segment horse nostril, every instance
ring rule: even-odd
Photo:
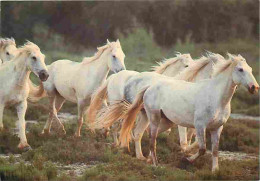
[[[254,86],[256,85],[252,85],[251,87],[252,91],[254,91],[256,87]]]
[[[48,71],[43,70],[39,72],[39,78],[43,81],[47,80],[49,76],[50,75],[46,72]]]

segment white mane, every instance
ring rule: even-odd
[[[158,64],[157,66],[153,66],[152,69],[155,72],[161,74],[167,69],[165,68],[169,68],[167,67],[175,63],[180,60],[184,60],[189,56],[190,58],[190,54],[182,54],[178,53],[177,52],[176,57],[168,59],[165,59],[165,60],[161,62],[157,62]]]
[[[110,42],[112,43],[107,43],[107,44],[101,47],[98,47],[97,49],[98,51],[93,55],[95,56],[89,57],[84,57],[82,61],[84,64],[87,64],[94,61],[95,60],[99,59],[100,57],[107,48],[113,48],[111,49],[116,48],[121,48],[119,47],[117,42]]]
[[[240,55],[238,55],[238,56],[227,53],[227,54],[229,58],[230,59],[226,60],[227,61],[221,64],[216,65],[214,68],[213,76],[216,76],[221,73],[227,70],[228,70],[228,69],[231,65],[232,67],[236,66],[239,61],[245,61],[245,59]]]
[[[207,57],[203,56],[197,60],[195,61],[197,62],[191,65],[183,71],[178,74],[175,78],[178,79],[188,81],[192,81],[196,75],[197,75],[199,71],[209,64],[212,61]]]
[[[12,38],[0,38],[0,47],[5,47],[9,45],[13,45],[16,46],[15,40]]]
[[[29,52],[36,51],[40,51],[40,48],[35,44],[29,41],[27,41],[24,45],[19,47],[18,50],[20,52],[25,52],[23,51]]]

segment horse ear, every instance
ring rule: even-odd
[[[9,38],[11,39],[11,41],[15,43],[15,39],[13,37]]]
[[[107,44],[110,44],[109,40],[107,38]]]
[[[120,42],[118,38],[116,42],[119,46],[120,44]]]
[[[229,58],[230,59],[233,61],[235,60],[234,55],[233,55],[229,53],[227,53],[227,55]]]
[[[4,43],[4,40],[2,39],[0,39],[0,47],[2,47]]]

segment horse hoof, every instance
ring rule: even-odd
[[[46,129],[44,129],[41,133],[41,135],[49,135],[50,133],[50,131]]]
[[[185,169],[190,165],[193,163],[189,160],[188,159],[187,157],[183,157],[180,162],[179,164],[179,168],[184,169]]]
[[[148,164],[152,164],[153,162],[151,157],[149,156],[146,161]]]
[[[120,144],[114,143],[111,144],[112,148],[117,148],[119,145]]]
[[[81,135],[74,134],[74,137],[77,138],[81,138]]]
[[[142,157],[138,157],[136,158],[142,161],[147,161],[147,158],[143,156]]]
[[[30,151],[28,150],[32,150],[31,146],[29,145],[25,147],[24,147],[22,151],[25,152]]]

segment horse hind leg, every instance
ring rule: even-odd
[[[135,145],[136,157],[141,160],[146,160],[146,159],[143,155],[141,145],[141,140],[143,135],[149,124],[149,123],[148,119],[144,110],[142,110],[139,115],[137,119],[138,119],[137,124],[133,132],[133,140],[135,141]]]
[[[53,109],[55,102],[55,96],[49,96],[49,116],[43,129],[42,134],[47,134],[47,136],[50,132],[50,129],[52,124],[54,113],[54,109],[53,111],[54,107]]]
[[[55,95],[49,96],[50,105],[49,106],[50,111],[49,113],[49,117],[46,123],[42,132],[44,134],[49,134],[50,132],[51,127],[53,119],[57,120],[57,121],[61,128],[64,134],[66,134],[66,132],[63,125],[59,119],[57,115],[57,111],[56,107],[57,107],[59,111],[61,107],[64,102],[64,98],[61,98],[61,96],[57,96],[55,93]]]
[[[154,165],[156,166],[158,165],[158,161],[156,153],[156,139],[158,134],[158,130],[161,118],[161,114],[159,110],[158,112],[148,113],[147,113],[150,124],[150,151],[152,159]]]
[[[59,93],[57,93],[55,99],[55,106],[56,112],[55,112],[56,114],[54,114],[55,118],[57,121],[59,125],[59,127],[63,134],[66,134],[66,130],[65,130],[64,126],[58,117],[57,114],[60,110],[62,107],[65,101],[65,97],[64,99]]]
[[[120,122],[114,122],[116,123],[112,124],[111,129],[112,134],[114,143],[111,145],[114,147],[118,147],[119,146],[118,133],[120,131],[122,120],[118,121]]]

